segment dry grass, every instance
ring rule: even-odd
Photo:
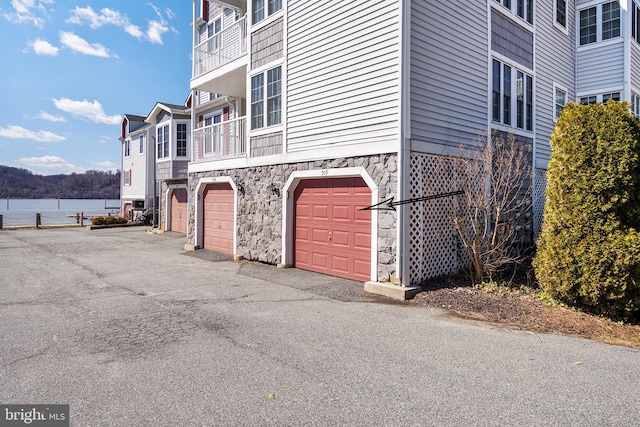
[[[574,310],[558,305],[550,305],[542,300],[533,292],[496,286],[474,287],[464,285],[452,278],[448,278],[438,282],[430,284],[428,289],[419,294],[412,300],[412,304],[417,304],[449,309],[460,317],[504,325],[510,328],[542,333],[553,333],[589,339],[615,345],[621,345],[640,349],[640,325],[624,324]]]

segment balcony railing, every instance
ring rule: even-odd
[[[229,27],[214,35],[196,46],[194,50],[195,72],[195,78],[199,76],[224,65],[238,58],[247,53],[246,40],[246,15]]]
[[[195,156],[194,161],[202,161],[213,160],[246,155],[246,143],[245,139],[246,117],[223,122],[197,129],[193,131],[194,150]]]

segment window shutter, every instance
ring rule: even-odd
[[[203,0],[202,3],[202,17],[204,21],[208,21],[209,19],[209,3],[207,0]]]

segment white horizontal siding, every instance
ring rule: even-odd
[[[536,14],[535,19],[536,25],[535,50],[536,48],[535,101],[536,143],[536,157],[543,162],[548,161],[551,155],[550,140],[555,124],[554,84],[564,87],[568,92],[566,101],[575,101],[575,28],[576,22],[571,3],[569,1],[567,19],[567,33],[554,25],[555,20],[553,2],[537,2],[536,7]]]
[[[467,2],[462,10],[457,2],[429,1],[411,1],[411,131],[413,140],[448,145],[472,142],[487,127],[488,101],[488,30],[487,7],[485,2]]]
[[[601,93],[603,89],[618,87],[622,88],[624,81],[624,44],[620,42],[616,43],[599,46],[595,45],[588,48],[579,50],[577,54],[577,89],[578,95],[595,94]]]
[[[287,150],[291,152],[332,147],[349,147],[364,143],[399,141],[399,115],[400,1],[384,0],[374,3],[365,0],[325,2],[324,1],[289,1],[287,21],[287,73],[286,80]]]
[[[631,85],[637,89],[635,90],[640,90],[640,46],[637,42],[632,39],[630,43],[631,43],[631,74],[630,72],[631,80]]]

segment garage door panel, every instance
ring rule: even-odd
[[[318,267],[319,268],[323,269],[327,269],[329,256],[327,254],[323,253],[318,253],[316,252],[311,254],[312,262],[313,265]]]
[[[350,240],[349,238],[351,233],[347,231],[342,231],[334,230],[332,234],[332,242],[334,246],[338,246],[349,247]]]
[[[369,233],[354,233],[354,244],[353,242],[354,247],[364,249],[370,249],[371,245],[371,234]]]
[[[312,242],[315,244],[326,244],[328,241],[328,237],[329,231],[326,229],[313,229],[312,233],[313,239],[312,237]]]
[[[301,268],[342,277],[364,281],[370,280],[371,240],[371,211],[358,211],[359,208],[371,205],[371,191],[360,177],[350,178],[313,179],[301,181],[296,189],[294,197],[295,205],[294,219],[295,223],[295,266]]]

